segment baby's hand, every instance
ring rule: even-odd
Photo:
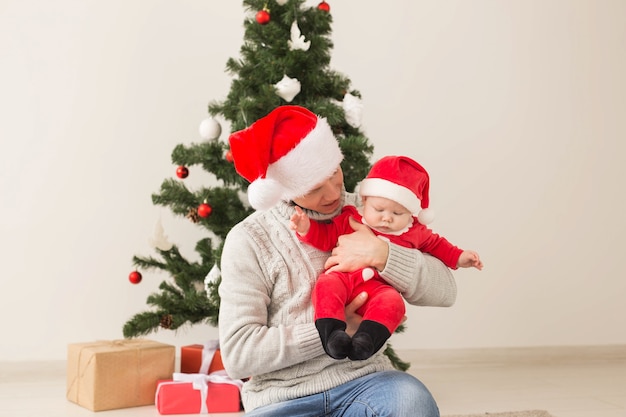
[[[295,209],[295,213],[291,216],[290,221],[290,228],[295,231],[300,235],[306,235],[310,228],[310,220],[308,216],[304,213],[300,207],[296,206]]]
[[[462,252],[457,263],[457,266],[466,268],[469,267],[474,267],[479,270],[482,270],[483,264],[478,254],[474,251],[467,250]]]

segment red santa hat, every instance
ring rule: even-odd
[[[419,164],[410,158],[403,156],[386,156],[375,163],[365,179],[361,183],[359,190],[360,196],[373,196],[386,198],[395,201],[409,210],[412,214],[417,215],[419,222],[425,225],[431,223],[434,219],[434,212],[429,207],[429,177],[427,171]]]
[[[238,173],[250,182],[248,189],[248,198],[251,206],[258,210],[267,210],[282,200],[290,200],[305,195],[317,185],[336,171],[343,157],[337,141],[326,119],[318,116],[303,107],[295,106],[280,106],[245,129],[231,134],[229,140],[235,166]]]

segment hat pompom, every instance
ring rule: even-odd
[[[428,225],[434,221],[435,214],[433,209],[429,208],[425,208],[425,209],[420,210],[417,217],[419,222],[424,225]]]
[[[249,203],[254,209],[263,211],[271,208],[279,202],[284,191],[280,182],[270,178],[259,178],[250,184],[247,191]]]

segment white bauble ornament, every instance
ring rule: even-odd
[[[296,21],[294,20],[291,27],[291,38],[288,42],[289,48],[292,50],[300,49],[299,50],[307,51],[310,47],[310,41],[305,41],[305,37],[301,33]]]
[[[346,122],[351,126],[355,128],[359,128],[361,126],[362,120],[363,105],[361,99],[347,92],[344,97],[343,102],[343,106]]]
[[[289,0],[276,0],[276,2],[277,4],[283,6],[281,5],[285,5],[288,1]]]
[[[216,139],[220,136],[222,128],[220,124],[215,119],[211,118],[207,118],[202,120],[199,126],[199,133],[201,138],[207,140],[212,140]]]
[[[296,95],[300,92],[301,88],[301,83],[297,79],[288,77],[285,73],[283,78],[277,83],[273,85],[276,89],[276,94],[287,102],[291,102]]]

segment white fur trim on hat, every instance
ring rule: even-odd
[[[421,209],[421,202],[412,191],[405,187],[384,179],[378,178],[365,178],[361,183],[359,189],[360,196],[371,196],[387,198],[400,204],[410,211],[412,214],[416,215]]]
[[[337,141],[328,123],[325,118],[318,117],[317,125],[292,150],[272,164],[268,166],[265,179],[260,178],[251,183],[248,189],[248,197],[251,205],[257,210],[267,210],[273,206],[281,200],[290,200],[305,195],[317,185],[331,176],[338,169],[343,157]]]

